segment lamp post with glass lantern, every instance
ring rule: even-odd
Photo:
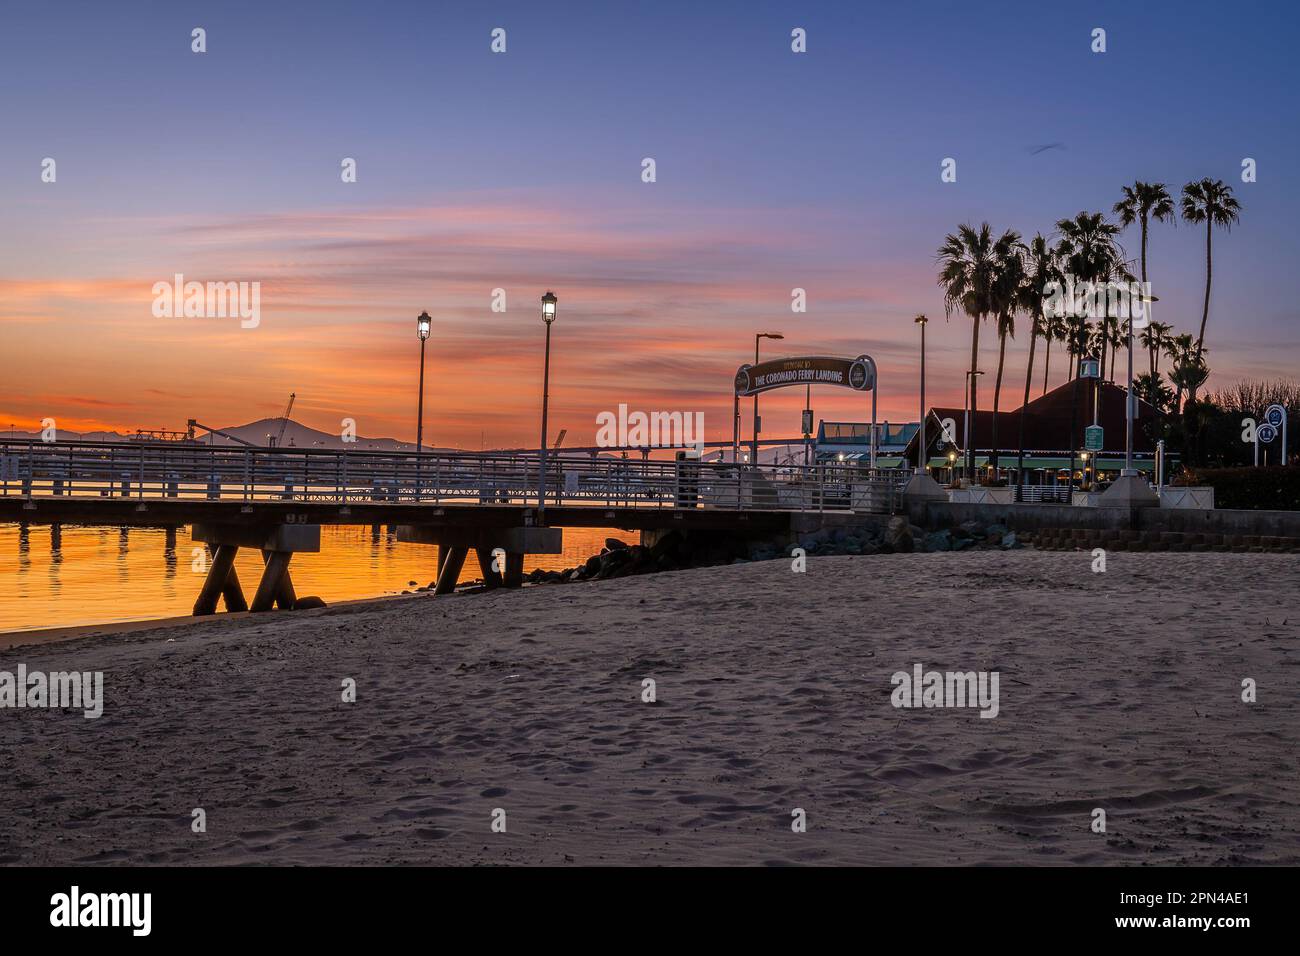
[[[545,339],[543,397],[541,431],[538,501],[538,523],[543,525],[546,494],[547,441],[547,425],[549,394],[549,358],[551,326],[556,316],[557,297],[549,289],[541,298],[543,320],[546,328]]]
[[[759,406],[759,400],[757,392],[754,396],[753,415],[752,459],[755,465],[759,465],[758,438],[760,429]],[[759,332],[755,334],[755,366],[759,364],[759,345],[760,339],[765,338],[779,340],[784,338],[782,333]]]
[[[417,332],[420,342],[420,360],[417,423],[417,454],[422,451],[422,429],[424,390],[425,351],[426,342],[430,335],[431,329],[431,318],[425,310],[417,318]]]
[[[926,444],[926,415],[925,392],[925,358],[926,354],[925,341],[925,335],[928,318],[923,314],[918,314],[914,319],[914,323],[920,326],[921,333],[920,344],[920,415],[919,440],[917,470],[918,474],[924,474],[925,470]]]

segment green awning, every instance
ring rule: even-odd
[[[1040,457],[1027,455],[1024,460],[1025,470],[1068,470],[1070,466],[1070,457]],[[1103,458],[1097,464],[1097,470],[1104,472],[1121,470],[1125,465],[1123,458]],[[1013,452],[1009,454],[1004,453],[999,456],[999,465],[1004,470],[1017,468],[1018,456]],[[1150,472],[1154,469],[1154,462],[1148,459],[1134,461],[1134,468],[1139,471]],[[931,457],[929,464],[931,468],[946,468],[951,464],[946,457]],[[975,468],[986,468],[989,464],[989,456],[981,455],[975,457]],[[1084,463],[1082,457],[1076,457],[1074,461],[1075,471],[1083,470]],[[954,465],[959,468],[963,466],[964,458],[958,457]]]

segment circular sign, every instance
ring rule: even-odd
[[[1282,405],[1275,404],[1266,409],[1265,418],[1267,423],[1275,428],[1281,428],[1286,418],[1286,410]]]
[[[738,369],[735,378],[735,389],[739,394],[748,391],[749,387],[749,375],[748,371],[750,366],[746,365]]]
[[[1258,442],[1266,444],[1270,443],[1277,437],[1277,431],[1275,427],[1270,424],[1260,424],[1256,430],[1256,438]]]
[[[849,384],[851,388],[858,390],[864,390],[868,387],[869,377],[869,373],[866,364],[860,361],[855,361],[851,366],[849,372]]]

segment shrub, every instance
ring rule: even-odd
[[[1172,484],[1183,486],[1209,486],[1215,488],[1215,508],[1250,510],[1300,510],[1300,467],[1277,467],[1187,468]]]

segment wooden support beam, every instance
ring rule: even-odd
[[[280,592],[282,580],[293,552],[281,551],[274,551],[269,554],[260,582],[250,609],[254,613],[270,612]]]
[[[286,559],[286,567],[281,579],[279,591],[276,598],[278,607],[282,610],[292,610],[296,601],[296,593],[288,567],[288,563]]]
[[[485,586],[491,589],[501,587],[503,583],[501,572],[493,567],[493,558],[492,549],[484,548],[475,548]]]
[[[505,568],[504,585],[509,588],[517,588],[522,586],[523,578],[523,568],[525,555],[521,552],[507,552]]]
[[[233,545],[218,545],[212,557],[205,580],[192,612],[196,616],[215,614],[218,598],[222,593],[233,570],[233,564],[238,548]]]
[[[276,593],[275,601],[280,610],[292,610],[296,599],[296,594],[288,567],[288,561],[286,560],[284,573],[282,574],[279,587]],[[263,549],[262,554],[264,563],[269,562],[272,552]]]
[[[248,605],[242,589],[236,569],[232,563],[223,588],[222,595],[227,612],[244,612],[248,611]]]
[[[445,554],[435,588],[435,594],[445,594],[453,592],[467,556],[469,548],[459,547],[449,547],[444,549]]]

